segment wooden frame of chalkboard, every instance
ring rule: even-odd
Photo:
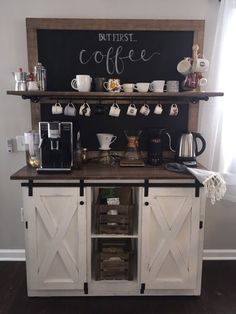
[[[204,28],[204,20],[155,20],[93,19],[68,19],[26,18],[28,54],[28,61],[29,71],[32,71],[35,64],[42,59],[47,58],[47,53],[51,53],[53,49],[49,44],[54,39],[54,35],[58,37],[70,38],[71,42],[66,44],[70,46],[75,37],[76,32],[83,35],[81,40],[83,49],[83,43],[88,33],[91,43],[95,42],[93,35],[101,35],[101,41],[105,38],[102,44],[104,45],[111,40],[126,42],[141,41],[136,39],[142,38],[145,43],[149,39],[150,44],[155,41],[155,34],[159,36],[158,39],[161,43],[164,38],[170,36],[173,45],[166,48],[173,51],[173,47],[177,47],[176,52],[188,41],[188,55],[183,54],[187,51],[183,49],[178,56],[179,59],[174,60],[176,75],[181,75],[176,72],[176,60],[181,60],[181,58],[188,56],[192,53],[191,49],[193,44],[199,45],[199,53],[202,53],[203,48]],[[184,123],[180,118],[179,123],[176,119],[176,125],[181,124],[190,125],[192,130],[196,131],[198,121],[198,104],[191,104],[182,107],[186,109]],[[32,121],[32,126],[36,128],[38,120],[40,121],[42,112],[40,103],[38,104],[32,103],[31,107]],[[56,90],[57,84],[50,84],[54,79],[49,77],[49,82],[50,90]],[[179,77],[173,75],[169,78],[168,73],[164,80],[179,79]],[[150,55],[145,55],[146,51],[144,51],[140,48],[141,53],[140,56],[148,59]],[[140,66],[145,66],[144,61],[142,65],[139,62],[140,72],[144,73],[145,68]],[[55,55],[59,54],[60,43],[55,48]],[[161,66],[166,63],[166,59],[162,59],[158,64]],[[69,90],[63,87],[58,81],[59,90]],[[44,114],[48,112],[47,105],[43,104],[44,110]],[[95,57],[93,53],[89,56],[84,53],[85,58]],[[149,80],[156,79],[162,79],[151,75]],[[118,73],[109,73],[112,78]],[[153,55],[160,55],[158,49]],[[162,50],[162,55],[166,55],[166,50]],[[60,72],[65,75],[65,68]],[[53,56],[49,55],[49,60],[52,60]],[[131,68],[125,72],[131,72],[133,68]],[[178,42],[178,35],[182,42]],[[153,52],[152,45],[149,52]],[[132,57],[132,53],[125,56]],[[152,64],[148,71],[152,71]],[[144,75],[146,81],[149,77]],[[98,53],[97,58],[102,57]],[[45,67],[50,66],[49,62]],[[56,72],[52,71],[53,67],[49,73]],[[46,52],[48,44],[50,46]],[[56,69],[56,65],[53,65],[54,69]],[[95,76],[100,76],[96,72]],[[68,58],[72,58],[70,54]],[[74,72],[78,74],[82,72]],[[135,75],[140,75],[136,72]],[[186,35],[187,37],[181,36]]]

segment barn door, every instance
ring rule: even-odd
[[[26,236],[27,262],[27,270],[29,277],[28,281],[31,289],[82,289],[86,276],[86,227],[85,205],[80,205],[78,199],[79,193],[77,188],[35,188],[33,191],[33,197],[28,197],[25,193],[24,202],[25,219],[27,222]]]
[[[172,188],[149,188],[149,196],[144,200],[150,204],[143,207],[142,218],[142,255],[141,280],[145,283],[146,289],[191,289],[196,287],[197,275],[197,268],[199,240],[199,224],[200,206],[199,198],[195,198],[194,193],[194,189]]]

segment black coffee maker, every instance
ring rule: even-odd
[[[73,128],[71,122],[39,122],[40,150],[40,166],[37,170],[38,172],[49,171],[70,171],[73,165]]]
[[[153,128],[153,129],[149,129],[148,134],[148,158],[147,160],[150,165],[157,166],[162,164],[163,160],[163,137],[167,135],[169,143],[169,148],[173,153],[174,151],[171,146],[171,139],[170,135],[165,128]]]

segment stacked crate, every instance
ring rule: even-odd
[[[114,188],[112,189],[99,189],[99,193],[97,202],[95,206],[96,224],[97,234],[132,234],[133,230],[133,224],[134,206],[132,200],[132,188]],[[108,205],[106,201],[108,199],[119,199],[119,204],[115,205]]]
[[[95,222],[97,234],[101,234],[120,235],[120,238],[104,238],[98,239],[95,251],[96,265],[96,280],[133,280],[133,270],[134,252],[131,239],[122,238],[123,235],[133,234],[133,224],[134,206],[132,198],[132,188],[100,188],[98,195],[97,202],[95,205]]]
[[[132,249],[131,240],[129,239],[99,239],[98,250],[96,256],[97,267],[96,268],[96,280],[133,280],[133,263],[134,253]]]

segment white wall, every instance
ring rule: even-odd
[[[25,157],[23,153],[7,153],[6,140],[30,129],[30,106],[29,101],[23,101],[17,97],[6,95],[6,90],[12,90],[14,85],[11,73],[20,67],[27,70],[26,32],[25,25],[25,17],[89,18],[110,18],[165,19],[206,19],[205,50],[206,56],[210,55],[216,15],[218,11],[219,4],[218,0],[144,0],[121,0],[117,1],[111,0],[49,0],[34,1],[30,0],[0,0],[0,123],[0,249],[24,248],[23,227],[20,222],[20,216],[19,212],[21,205],[20,182],[9,181],[9,176],[25,164]],[[231,219],[226,219],[225,212],[232,215],[232,208],[222,211],[222,205],[216,209],[210,208],[207,214],[206,248],[235,248],[235,243],[231,242],[233,230],[226,228]],[[218,223],[223,222],[225,231],[218,234]],[[224,237],[224,241],[219,241],[219,234]],[[229,230],[228,234],[225,229]]]

